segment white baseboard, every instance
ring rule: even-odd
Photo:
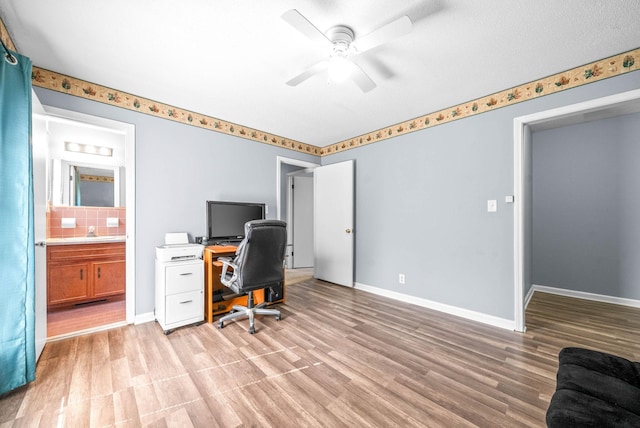
[[[533,284],[530,291],[536,291],[576,298],[595,301],[632,307],[640,308],[640,300],[630,299],[604,295],[586,292],[539,285]]]
[[[482,313],[461,308],[436,302],[388,290],[359,283],[355,283],[354,288],[396,300],[430,309],[471,320],[497,327],[509,330],[515,330],[515,321],[489,315]]]
[[[535,286],[532,286],[525,297],[524,307],[525,311],[532,298],[535,290],[534,287]]]
[[[134,319],[134,323],[135,325],[155,321],[155,317],[154,312],[150,312],[142,314],[136,315]]]

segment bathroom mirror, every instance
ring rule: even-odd
[[[70,121],[52,117],[48,122],[48,198],[52,206],[68,206],[121,207],[125,205],[125,164],[124,135],[118,131],[78,121]]]
[[[124,206],[125,195],[124,168],[115,166],[96,165],[73,162],[54,158],[52,168],[51,204],[55,206],[82,206],[105,207],[117,207]]]
[[[113,170],[105,169],[76,166],[71,166],[70,181],[70,205],[79,206],[113,207],[114,206],[114,174]]]

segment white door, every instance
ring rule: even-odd
[[[313,178],[304,176],[293,176],[292,191],[292,229],[293,247],[292,252],[293,268],[305,268],[312,267],[314,262],[313,231]]]
[[[314,272],[315,278],[346,286],[353,286],[354,230],[354,171],[353,160],[320,167],[314,169],[314,245],[315,249]]]
[[[35,263],[35,333],[36,359],[38,359],[45,345],[47,337],[47,295],[46,242],[46,207],[47,203],[46,196],[47,152],[48,148],[46,122],[43,109],[34,92],[32,92],[32,147],[33,169],[34,219]]]

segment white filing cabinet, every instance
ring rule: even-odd
[[[155,317],[166,335],[173,329],[190,324],[204,321],[204,267],[202,259],[179,261],[163,262],[156,259],[155,264]]]

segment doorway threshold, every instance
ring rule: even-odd
[[[56,336],[48,337],[46,342],[53,342],[75,337],[108,330],[121,327],[128,325],[126,321],[122,321],[113,323],[90,328],[85,329],[68,333],[64,333]]]

